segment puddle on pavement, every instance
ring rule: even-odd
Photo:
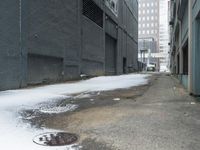
[[[59,132],[55,133],[55,132],[53,133],[46,133],[38,135],[34,137],[33,142],[39,145],[44,146],[63,146],[72,145],[76,143],[79,139],[78,135],[71,133]]]

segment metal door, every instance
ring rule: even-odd
[[[105,50],[106,50],[105,55],[105,67],[106,75],[115,75],[116,73],[116,43],[117,43],[115,39],[110,36],[106,34],[106,42],[105,40],[106,45]]]

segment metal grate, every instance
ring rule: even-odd
[[[69,133],[59,132],[57,133],[46,133],[38,135],[39,136],[34,137],[33,142],[39,145],[44,146],[58,146],[71,145],[77,142],[78,140],[78,136],[75,134]]]
[[[103,11],[92,1],[94,0],[83,0],[83,15],[85,16],[94,22],[101,27],[103,27]]]

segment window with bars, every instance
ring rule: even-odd
[[[98,26],[103,27],[103,11],[95,4],[96,3],[92,1],[94,0],[83,0],[83,15],[85,16],[97,24]]]

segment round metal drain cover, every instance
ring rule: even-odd
[[[56,132],[52,133],[47,133],[41,134],[35,137],[34,136],[33,142],[39,145],[46,146],[58,146],[71,145],[77,142],[78,140],[78,136],[76,134],[61,132],[54,133]]]

